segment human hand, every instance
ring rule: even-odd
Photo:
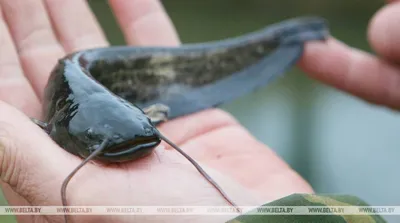
[[[389,107],[395,109],[400,109],[400,30],[398,25],[400,20],[400,2],[395,0],[387,0],[388,4],[375,14],[370,23],[368,31],[368,38],[372,48],[376,51],[377,56],[355,49],[344,44],[333,38],[325,42],[313,42],[306,45],[304,54],[299,64],[307,74],[314,78],[366,100],[372,103]]]
[[[5,102],[0,103],[0,172],[4,194],[11,205],[61,205],[60,190],[62,181],[82,161],[60,148],[40,129],[31,122],[28,117],[40,117],[41,113],[40,101],[50,72],[59,58],[70,52],[87,48],[108,46],[107,41],[85,2],[80,0],[59,1],[51,0],[44,1],[30,0],[0,0],[0,4],[3,14],[0,18],[0,99]],[[260,205],[269,201],[294,193],[312,193],[311,187],[273,152],[255,139],[228,114],[217,109],[212,109],[165,123],[160,129],[168,137],[194,158],[209,168],[205,168],[238,205]],[[199,205],[228,205],[215,189],[203,178],[185,158],[172,149],[165,149],[161,146],[150,156],[138,161],[120,165],[100,166],[91,164],[87,165],[73,178],[68,187],[67,198],[70,205]],[[179,41],[173,27],[158,1],[154,0],[111,0],[110,4],[114,11],[127,41],[131,45],[178,45]],[[72,218],[78,222],[128,222],[134,219],[140,222],[187,222],[189,217],[163,216],[76,216]],[[62,220],[62,216],[16,216],[20,222],[53,222]],[[210,217],[201,216],[196,218],[190,217],[190,222],[210,222],[227,220],[233,216]]]

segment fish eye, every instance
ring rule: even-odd
[[[149,135],[153,133],[151,132],[153,132],[151,128],[145,128],[144,130],[146,135]]]
[[[85,134],[88,139],[93,139],[95,137],[94,130],[91,128],[90,128],[86,130],[86,134]]]

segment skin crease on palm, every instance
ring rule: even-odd
[[[42,130],[29,121],[29,117],[41,117],[41,98],[49,73],[60,57],[73,51],[108,45],[102,31],[85,1],[79,0],[0,0],[0,158],[0,169],[2,189],[10,205],[61,205],[60,190],[62,181],[82,160],[59,148]],[[201,163],[234,201],[239,205],[259,205],[295,193],[313,193],[312,188],[269,148],[255,139],[227,113],[217,109],[211,109],[163,124],[160,129],[163,133],[190,155]],[[72,180],[67,190],[68,202],[72,205],[228,205],[218,193],[194,168],[190,163],[174,150],[162,143],[153,155],[138,161],[120,165],[103,166],[91,164],[84,167]],[[368,33],[368,38],[378,57],[352,48],[332,38],[325,42],[308,43],[299,65],[311,77],[374,103],[394,108],[400,108],[400,69],[397,65],[400,61],[400,30],[397,25],[400,20],[400,3],[392,0],[372,18]],[[153,0],[109,0],[110,4],[129,45],[179,45],[179,39],[168,16],[159,1]],[[208,217],[148,216],[134,218],[139,222],[222,222],[233,216]],[[128,216],[75,216],[76,222],[127,222],[133,218]],[[18,222],[52,222],[63,221],[62,216],[35,217],[29,216],[17,216]]]

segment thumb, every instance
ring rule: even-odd
[[[78,158],[70,155],[54,143],[42,129],[37,126],[26,116],[15,108],[5,103],[0,101],[0,175],[3,186],[5,183],[10,190],[4,190],[5,197],[12,199],[7,201],[14,205],[21,205],[17,199],[13,200],[14,195],[10,193],[16,193],[27,201],[30,205],[39,205],[46,204],[61,205],[60,190],[62,181],[79,162]]]
[[[397,1],[390,4],[386,5],[379,10],[374,16],[369,25],[368,33],[368,37],[372,47],[380,56],[388,60],[393,63],[398,64],[400,63],[400,29],[398,29],[399,25],[400,17],[400,2]]]

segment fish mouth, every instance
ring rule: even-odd
[[[158,145],[161,141],[158,137],[152,136],[150,137],[137,137],[131,140],[129,140],[109,146],[106,150],[101,156],[114,160],[126,160],[133,159],[140,156],[140,157],[145,154],[146,154]]]

